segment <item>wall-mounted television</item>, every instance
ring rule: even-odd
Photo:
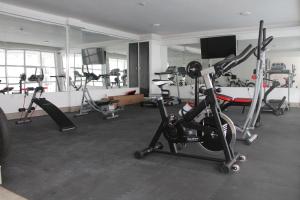
[[[236,55],[236,37],[235,35],[232,35],[228,36],[214,37],[206,38],[202,38],[200,39],[201,51],[202,59],[222,58],[226,57],[233,54],[234,55]]]
[[[82,57],[83,65],[101,64],[106,64],[106,51],[102,48],[89,48],[85,49],[82,49]]]

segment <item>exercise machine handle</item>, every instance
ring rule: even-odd
[[[227,72],[236,66],[240,64],[249,58],[256,50],[256,48],[253,48],[252,50],[248,52],[248,54],[236,62],[235,62],[231,64],[223,70],[223,73],[226,73]]]
[[[250,43],[239,55],[232,58],[223,60],[213,65],[215,69],[216,75],[218,77],[222,75],[223,73],[227,72],[231,69],[239,64],[249,58],[251,54],[253,54],[255,48],[253,49],[249,52],[249,51],[252,47],[252,45]]]
[[[227,58],[223,59],[225,60],[220,61],[215,64],[214,65],[214,66],[218,66],[223,65],[226,63],[226,64],[239,59],[243,57],[252,47],[252,45],[250,44],[238,55],[233,57]]]
[[[262,48],[264,51],[266,48],[272,41],[274,39],[273,36],[272,36],[268,37],[268,38],[264,40]]]
[[[264,21],[262,20],[260,21],[259,30],[258,42],[257,49],[257,58],[259,61],[261,52],[262,48],[261,50],[262,47],[261,47],[263,40],[263,29]]]

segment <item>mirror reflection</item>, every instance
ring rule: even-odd
[[[186,69],[185,68],[190,61],[201,61],[201,54],[200,45],[198,44],[188,44],[184,45],[177,45],[169,46],[168,49],[168,67],[175,67],[179,69],[182,68]],[[183,70],[179,70],[178,77],[178,82],[179,86],[194,85],[193,81],[195,81],[188,76],[185,76],[185,71]],[[176,81],[174,81],[174,85],[177,85]],[[174,75],[170,75],[171,77],[173,76],[174,77]],[[175,80],[173,77],[172,80]]]
[[[272,81],[276,81],[279,82],[278,87],[287,88],[297,88],[300,84],[300,78],[297,74],[296,68],[300,65],[300,37],[286,37],[282,38],[275,38],[267,52],[267,65],[265,69],[265,79],[266,85],[271,85]],[[186,66],[187,63],[193,60],[201,61],[204,67],[216,63],[219,59],[201,59],[201,55],[200,42],[199,43],[171,46],[168,47],[168,64],[176,66]],[[253,87],[255,82],[253,79],[253,73],[256,63],[255,57],[253,55],[245,62],[241,64],[241,67],[232,69],[231,71],[218,79],[216,83],[218,86],[227,87]],[[237,40],[237,53],[240,53],[249,43],[256,47],[256,40]],[[189,86],[190,82],[187,76],[186,82]]]
[[[25,88],[32,87],[37,87],[38,83],[28,79],[31,75],[35,75],[36,69],[43,69],[44,78],[42,82],[45,92],[52,92],[61,91],[64,89],[59,89],[59,85],[56,83],[55,76],[62,67],[62,62],[60,62],[61,51],[64,51],[66,43],[65,31],[65,27],[61,26],[22,19],[4,15],[0,15],[0,26],[6,28],[1,30],[0,35],[0,89],[2,93],[8,94],[25,93]]]
[[[79,90],[86,84],[90,87],[98,87],[108,89],[126,87],[128,86],[128,76],[127,72],[128,58],[128,47],[129,41],[115,37],[105,35],[86,30],[76,27],[70,27],[70,51],[68,59],[69,65],[69,82],[71,90]],[[64,70],[66,67],[66,57],[64,57]]]

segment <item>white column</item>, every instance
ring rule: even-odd
[[[162,46],[160,41],[156,40],[150,40],[149,43],[149,78],[150,94],[160,94],[161,91],[160,90],[157,86],[153,84],[152,80],[155,79],[159,78],[159,77],[153,74],[156,72],[161,72],[166,70],[167,66],[167,48],[166,46]]]

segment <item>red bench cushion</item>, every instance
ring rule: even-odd
[[[220,94],[215,95],[217,96],[217,99],[224,101],[232,102],[237,103],[250,103],[252,102],[252,98],[234,98],[226,95]]]

